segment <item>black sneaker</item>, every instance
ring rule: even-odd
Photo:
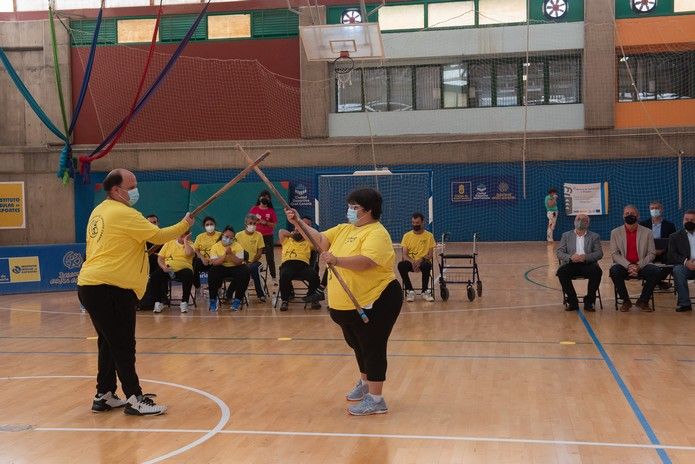
[[[93,400],[91,411],[96,413],[108,411],[115,408],[123,407],[126,403],[125,401],[120,399],[117,395],[111,392],[107,392],[102,394],[97,394]]]
[[[319,310],[322,308],[321,303],[317,302],[312,302],[310,308],[310,309],[315,310]]]
[[[287,301],[282,301],[280,308],[280,311],[287,311],[289,306],[289,302]]]
[[[324,299],[324,295],[323,294],[318,292],[319,291],[315,291],[310,294],[309,294],[302,298],[302,301],[306,303],[307,302],[316,302],[320,301]]]
[[[584,311],[587,312],[595,312],[595,308],[593,303],[585,303],[584,306]]]
[[[692,311],[692,306],[690,305],[686,306],[680,306],[676,308],[676,312],[685,312]]]

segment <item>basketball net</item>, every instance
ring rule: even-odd
[[[349,55],[349,51],[341,51],[339,57],[334,60],[334,71],[338,87],[342,89],[353,84],[351,78],[354,67],[354,61]]]

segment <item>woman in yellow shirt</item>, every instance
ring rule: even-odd
[[[351,415],[385,414],[388,410],[382,395],[382,389],[387,367],[387,344],[389,336],[400,312],[403,301],[402,289],[394,274],[395,254],[389,233],[379,221],[382,211],[382,196],[374,189],[361,189],[352,192],[348,197],[347,224],[338,225],[321,233],[312,228],[306,228],[323,251],[321,260],[335,267],[369,318],[368,324],[363,322],[350,299],[335,277],[329,272],[327,295],[331,318],[341,327],[345,340],[355,353],[361,377],[353,389],[346,396],[347,401],[361,401],[347,408]],[[286,210],[287,219],[299,230],[303,230],[298,226],[299,216],[296,210]]]
[[[164,244],[158,254],[157,262],[158,267],[151,275],[149,285],[156,294],[153,313],[160,313],[163,308],[163,302],[166,297],[167,287],[166,285],[169,280],[177,280],[181,282],[182,286],[182,296],[180,306],[181,313],[188,313],[188,303],[193,283],[193,259],[195,255],[193,248],[193,244],[190,240],[191,234],[187,231],[177,238]]]
[[[210,268],[209,252],[212,246],[219,240],[221,233],[216,230],[216,222],[214,218],[210,216],[206,216],[203,221],[204,231],[196,236],[194,244],[194,249],[196,256],[193,261],[194,285],[196,288],[200,288],[200,273],[203,271],[208,272]]]
[[[234,229],[229,225],[224,228],[219,241],[214,244],[210,250],[210,261],[211,267],[208,273],[209,303],[209,310],[215,312],[218,308],[218,292],[225,278],[231,279],[227,292],[227,299],[231,301],[231,311],[238,311],[241,307],[250,278],[249,268],[244,263],[244,249],[235,239]]]

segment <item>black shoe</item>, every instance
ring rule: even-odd
[[[312,302],[310,308],[310,309],[315,310],[320,310],[322,307],[320,303],[318,302]]]
[[[317,302],[322,300],[323,298],[323,294],[318,292],[319,291],[315,291],[302,298],[302,301],[306,303],[307,302]]]
[[[280,308],[280,311],[287,311],[289,306],[289,302],[287,301],[282,301]]]
[[[692,311],[692,306],[690,305],[686,306],[681,306],[677,307],[675,311],[678,312],[685,312]]]
[[[585,303],[584,306],[584,311],[587,312],[595,312],[595,308],[593,303]]]
[[[565,311],[578,311],[579,309],[578,304],[573,304],[575,305],[569,304],[571,305],[566,306]]]

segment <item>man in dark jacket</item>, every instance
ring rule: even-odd
[[[673,264],[673,275],[677,293],[677,306],[676,311],[681,312],[692,311],[692,307],[689,294],[688,283],[688,279],[695,279],[695,209],[685,211],[683,222],[683,228],[669,237],[668,258],[669,263]]]

